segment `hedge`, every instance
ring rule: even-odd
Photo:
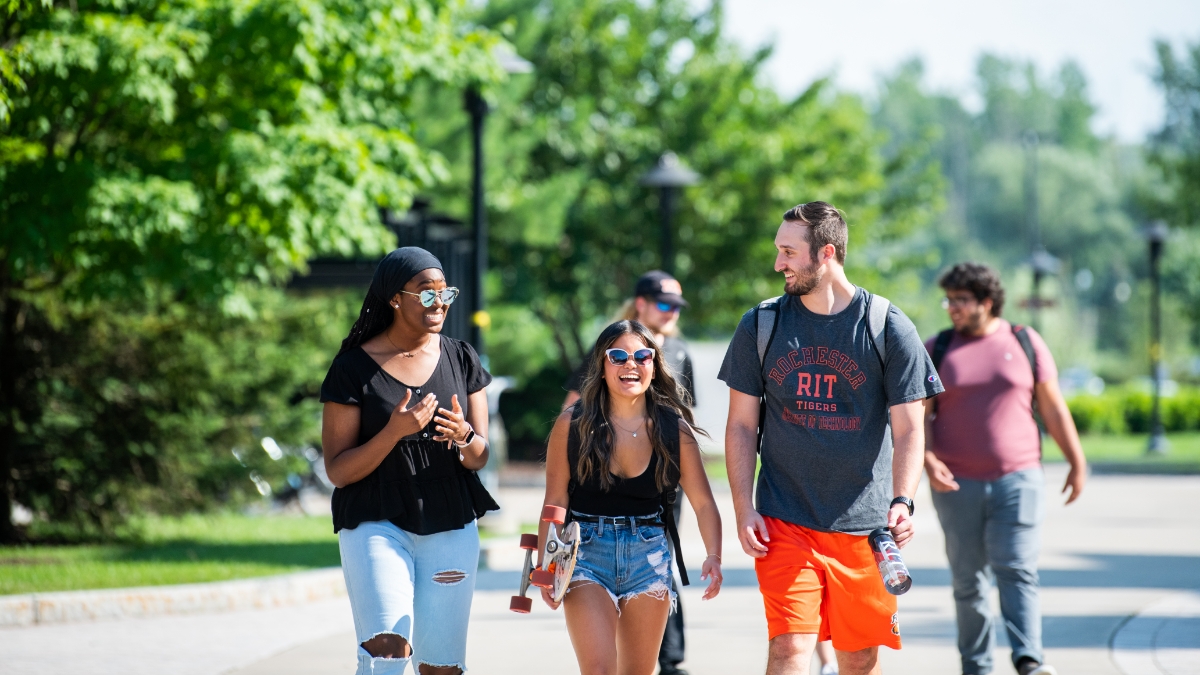
[[[1150,430],[1153,400],[1150,393],[1126,388],[1111,388],[1102,395],[1077,395],[1067,400],[1067,404],[1080,433],[1112,434],[1127,433],[1146,433]],[[1163,398],[1161,411],[1163,424],[1166,431],[1177,431],[1200,430],[1200,388],[1182,388],[1173,396]]]

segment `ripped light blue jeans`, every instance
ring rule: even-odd
[[[428,535],[417,535],[403,530],[388,521],[375,521],[339,531],[339,544],[343,571],[353,614],[358,645],[358,675],[402,675],[411,659],[374,658],[361,644],[381,634],[398,634],[411,645],[414,671],[422,664],[433,666],[456,666],[465,672],[466,637],[479,555],[479,537],[476,523],[472,522],[460,529]]]

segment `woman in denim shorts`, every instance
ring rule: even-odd
[[[344,575],[353,613],[358,645],[358,675],[402,674],[412,659],[419,675],[456,675],[465,671],[466,636],[479,552],[477,517],[498,507],[475,473],[488,458],[486,386],[492,379],[469,344],[440,335],[447,311],[459,291],[447,286],[438,258],[421,248],[409,247],[394,250],[379,264],[359,317],[334,360],[320,391],[324,408],[322,437],[326,472],[336,488],[332,500],[334,530],[338,533]]]
[[[691,410],[647,327],[635,321],[621,321],[608,326],[598,339],[581,386],[581,398],[559,416],[548,442],[546,504],[565,507],[580,526],[580,547],[574,573],[563,602],[567,625],[582,674],[619,672],[630,675],[652,675],[668,615],[675,598],[670,587],[671,563],[679,551],[670,502],[679,484],[693,507],[708,554],[701,567],[701,578],[710,581],[703,599],[716,597],[722,581],[720,560],[721,524],[693,432]],[[553,609],[559,606],[545,589],[542,598]],[[676,561],[685,586],[688,580],[681,559]],[[547,525],[543,523],[538,534],[544,543]]]

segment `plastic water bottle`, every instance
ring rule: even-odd
[[[898,546],[887,528],[879,528],[869,533],[869,541],[885,587],[891,595],[903,595],[912,586],[912,578],[901,556]]]

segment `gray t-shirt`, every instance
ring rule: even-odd
[[[796,297],[784,296],[779,307],[776,331],[760,369],[757,347],[757,320],[754,308],[743,316],[723,361],[718,377],[734,390],[754,396],[765,396],[766,409],[756,507],[762,514],[816,530],[863,534],[886,525],[886,514],[892,498],[892,441],[888,423],[889,407],[929,397],[944,391],[913,323],[893,304],[886,323],[886,369],[870,341],[867,318],[867,292],[858,288],[848,308],[831,316],[813,313]]]

